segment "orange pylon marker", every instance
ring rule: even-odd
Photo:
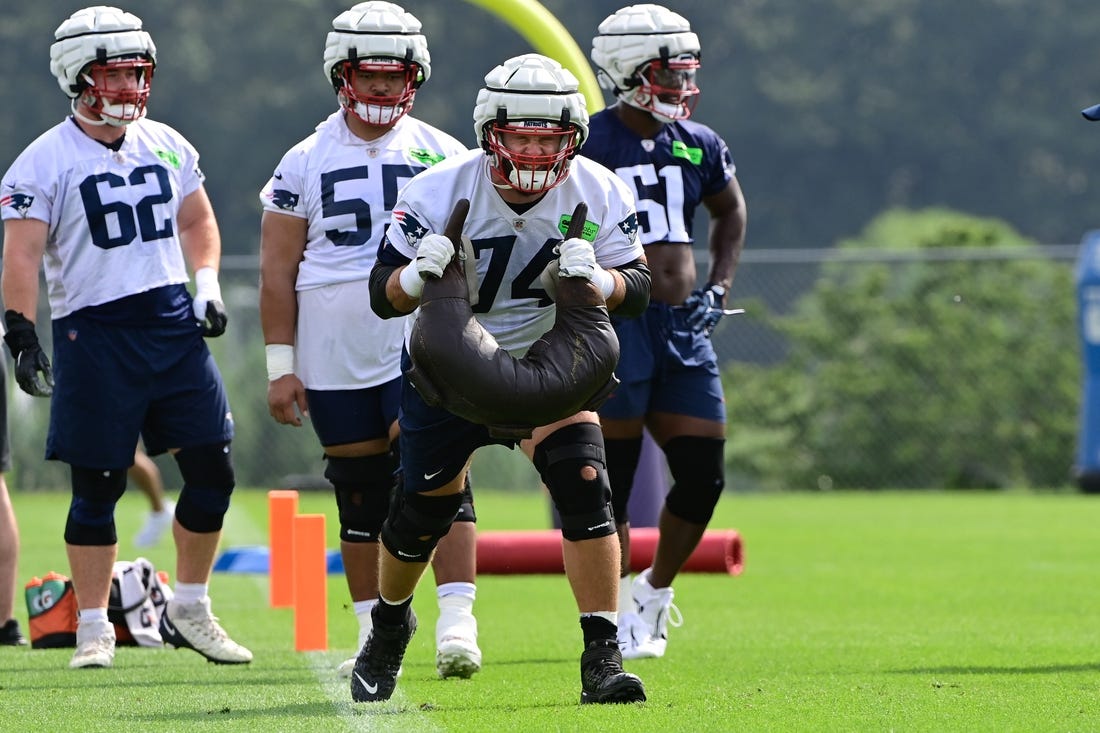
[[[297,515],[294,519],[294,619],[296,651],[327,651],[327,562],[325,542],[325,515],[321,514]]]
[[[274,608],[288,608],[293,606],[294,594],[293,566],[294,560],[294,518],[297,513],[299,496],[297,490],[273,490],[268,492],[269,514],[269,568],[270,606]]]

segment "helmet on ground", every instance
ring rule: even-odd
[[[542,193],[563,182],[568,175],[570,158],[574,157],[588,135],[588,116],[585,100],[579,89],[579,82],[572,73],[550,58],[534,53],[513,57],[490,71],[485,78],[485,87],[479,91],[473,115],[475,135],[490,159],[490,170],[498,175],[495,184],[525,193]],[[509,149],[501,135],[520,135],[530,143],[522,152]]]
[[[51,51],[50,69],[63,92],[72,99],[73,112],[88,124],[117,126],[127,124],[144,116],[156,60],[156,48],[149,34],[143,30],[141,18],[111,6],[93,6],[76,11],[56,29]],[[97,114],[101,119],[89,118],[77,111],[81,103]],[[132,89],[127,82],[120,83],[120,74],[131,74],[136,82]]]
[[[333,19],[333,30],[327,36],[324,54],[324,69],[326,77],[333,85],[341,105],[368,124],[385,126],[392,124],[412,109],[416,90],[430,75],[430,56],[420,20],[397,5],[379,0],[372,0],[356,4]],[[372,73],[403,74],[404,84],[397,94],[363,94],[356,91],[353,82],[356,71]]]
[[[608,90],[625,103],[648,112],[663,122],[689,118],[698,100],[699,90],[695,82],[695,74],[700,65],[701,48],[698,38],[684,17],[662,6],[653,4],[640,4],[625,7],[608,16],[598,27],[598,33],[593,40],[591,57],[595,65],[600,86]]]

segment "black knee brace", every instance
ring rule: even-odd
[[[467,472],[462,493],[462,503],[455,522],[465,522],[476,523],[476,514],[472,492],[472,484],[470,478],[470,471]]]
[[[390,453],[366,456],[348,457],[326,456],[325,476],[333,485],[337,504],[340,527],[340,539],[347,542],[362,543],[377,543],[382,525],[387,515],[394,486],[394,463]]]
[[[668,441],[664,449],[669,468],[674,482],[666,498],[666,506],[670,513],[689,522],[705,525],[710,521],[725,484],[724,477],[724,438],[681,436]]]
[[[533,458],[534,464],[548,490],[561,518],[561,530],[564,538],[571,541],[599,538],[616,533],[610,502],[610,486],[604,458],[602,433],[598,425],[591,423],[572,423],[554,432],[535,447]],[[593,467],[597,473],[595,479],[587,480],[582,475],[584,467]]]
[[[174,456],[184,482],[176,508],[176,518],[183,527],[191,532],[202,533],[216,532],[221,530],[225,514],[228,510],[235,481],[228,442],[181,449]]]
[[[605,439],[605,448],[611,491],[611,501],[616,523],[623,524],[629,522],[628,504],[642,448],[642,437],[619,439]]]
[[[85,546],[109,546],[117,543],[117,535],[114,517],[115,506],[125,491],[127,473],[125,469],[105,470],[72,466],[70,470],[72,494],[64,535],[67,544]]]
[[[406,562],[427,562],[440,539],[447,534],[459,511],[463,499],[461,493],[438,496],[400,493],[395,495],[390,507],[390,514],[382,528],[381,539],[384,546],[395,558]]]

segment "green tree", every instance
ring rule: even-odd
[[[949,488],[1064,485],[1069,477],[1077,409],[1080,369],[1075,335],[1073,283],[1067,268],[1026,253],[1034,245],[1005,224],[941,209],[918,211],[893,210],[875,218],[859,239],[841,243],[837,257],[825,265],[814,289],[802,298],[791,315],[772,320],[791,340],[787,361],[767,369],[734,365],[726,373],[731,438],[728,456],[734,477],[765,487],[820,488]]]

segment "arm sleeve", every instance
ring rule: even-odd
[[[641,315],[647,308],[650,300],[651,278],[651,272],[646,264],[639,259],[615,268],[624,278],[625,288],[625,294],[623,300],[613,312],[618,317],[632,318]]]
[[[370,304],[373,312],[380,318],[385,319],[404,316],[408,314],[397,310],[390,301],[386,292],[388,282],[391,276],[397,269],[411,261],[396,251],[393,247],[388,245],[388,239],[384,237],[378,251],[376,262],[371,271],[369,281]]]

